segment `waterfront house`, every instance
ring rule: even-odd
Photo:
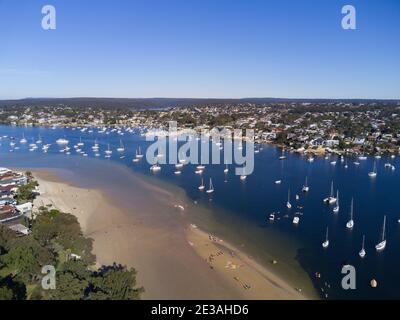
[[[17,205],[15,206],[18,211],[23,215],[30,219],[32,218],[32,214],[33,204],[30,202],[25,203],[20,205]]]

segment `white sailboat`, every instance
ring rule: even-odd
[[[325,241],[322,243],[322,247],[326,249],[327,248],[329,247],[329,240],[328,235],[329,231],[329,227],[327,227],[326,232],[326,236]]]
[[[77,143],[77,146],[81,147],[85,145],[84,144],[82,141],[81,136],[80,139],[79,143]]]
[[[25,137],[23,132],[23,137],[20,141],[21,144],[26,144],[27,143],[27,139]]]
[[[331,187],[331,191],[330,196],[324,199],[324,202],[329,204],[333,204],[336,203],[337,199],[334,197],[333,182],[332,180]]]
[[[373,171],[368,173],[369,177],[374,178],[377,176],[376,162],[375,160],[374,165]]]
[[[140,159],[143,158],[143,154],[141,152],[141,148],[139,145],[139,150],[137,154],[136,153],[136,158]]]
[[[386,240],[385,236],[386,230],[386,216],[384,216],[384,219],[382,233],[381,242],[376,245],[375,247],[377,251],[383,251],[385,249],[386,245]]]
[[[363,235],[362,248],[359,253],[359,256],[362,258],[364,258],[366,254],[365,247],[365,235]]]
[[[94,152],[97,151],[98,151],[99,147],[97,140],[98,139],[96,139],[93,146],[91,148]]]
[[[340,208],[339,203],[339,190],[337,190],[337,198],[336,205],[333,209],[333,213],[336,213],[334,214],[338,213]]]
[[[108,147],[106,151],[105,152],[106,155],[110,156],[112,154],[112,150],[110,148],[110,144],[108,144]]]
[[[161,170],[161,166],[157,165],[159,164],[155,164],[151,166],[150,169],[152,172],[157,172]]]
[[[117,152],[121,153],[125,151],[125,148],[121,139],[120,140],[120,147],[117,148]]]
[[[308,192],[309,190],[308,182],[308,178],[306,175],[305,183],[302,189],[303,192]]]
[[[290,188],[288,191],[288,197],[287,204],[286,205],[289,210],[290,208],[291,210],[292,206],[290,202]]]
[[[201,185],[197,188],[201,191],[203,191],[205,188],[204,181],[202,177],[201,181]]]
[[[212,178],[210,178],[210,183],[209,188],[206,192],[209,194],[213,193],[214,192],[214,188],[212,182]]]
[[[226,175],[229,171],[228,164],[226,164],[226,169],[225,167],[224,172]]]
[[[177,163],[176,165],[175,163],[175,168],[178,169],[182,169],[184,165],[181,163]]]
[[[279,160],[283,160],[286,159],[285,153],[283,148],[282,150],[282,153],[280,157],[279,156]]]
[[[43,141],[42,140],[40,135],[39,133],[38,141],[37,139],[36,144],[42,144]]]
[[[348,229],[352,229],[354,227],[353,212],[353,204],[354,202],[352,197],[351,206],[350,215],[350,219],[347,223],[346,226]]]
[[[69,141],[68,140],[64,138],[59,138],[61,139],[56,140],[56,143],[59,145],[68,145],[69,143]]]

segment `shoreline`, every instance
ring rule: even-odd
[[[266,266],[260,264],[241,250],[222,240],[217,242],[207,233],[191,224],[185,216],[184,207],[180,208],[176,203],[176,194],[172,203],[170,194],[165,190],[144,182],[144,188],[151,191],[151,199],[146,199],[146,204],[141,204],[140,209],[133,212],[116,203],[100,188],[82,188],[68,182],[49,169],[30,170],[38,180],[40,190],[44,193],[35,200],[35,206],[50,203],[59,209],[77,216],[85,235],[94,239],[94,253],[97,257],[97,265],[118,262],[134,268],[138,271],[138,284],[145,287],[144,299],[256,299],[318,299],[317,295],[312,297],[298,291]],[[160,212],[152,212],[148,215],[144,214],[142,206],[147,205],[150,211],[156,211],[160,208],[150,200],[161,201],[163,206],[169,204],[169,221],[168,225],[157,223]]]

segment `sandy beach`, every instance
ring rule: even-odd
[[[61,210],[75,215],[80,222],[85,235],[94,239],[94,251],[99,265],[117,262],[135,268],[138,272],[138,284],[146,289],[143,299],[303,299],[316,297],[306,297],[299,288],[293,287],[267,267],[259,264],[244,253],[223,240],[202,231],[185,218],[185,202],[175,194],[144,181],[139,181],[138,192],[133,192],[130,200],[134,205],[128,208],[121,205],[107,195],[104,190],[78,187],[63,180],[55,173],[47,170],[34,170],[34,175],[38,180],[42,194],[35,201],[35,207],[49,204]],[[271,269],[275,267],[271,264]]]

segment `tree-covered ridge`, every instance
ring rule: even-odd
[[[84,237],[76,216],[53,209],[41,207],[36,219],[32,221],[31,228],[32,232],[29,236],[19,237],[4,225],[0,225],[0,299],[11,300],[29,299],[34,300],[124,300],[139,299],[144,288],[136,288],[136,271],[120,265],[104,266],[98,269],[94,268],[95,257],[92,253],[92,239]],[[43,276],[42,267],[47,265],[55,266],[56,273],[56,289],[44,290],[41,284]]]

